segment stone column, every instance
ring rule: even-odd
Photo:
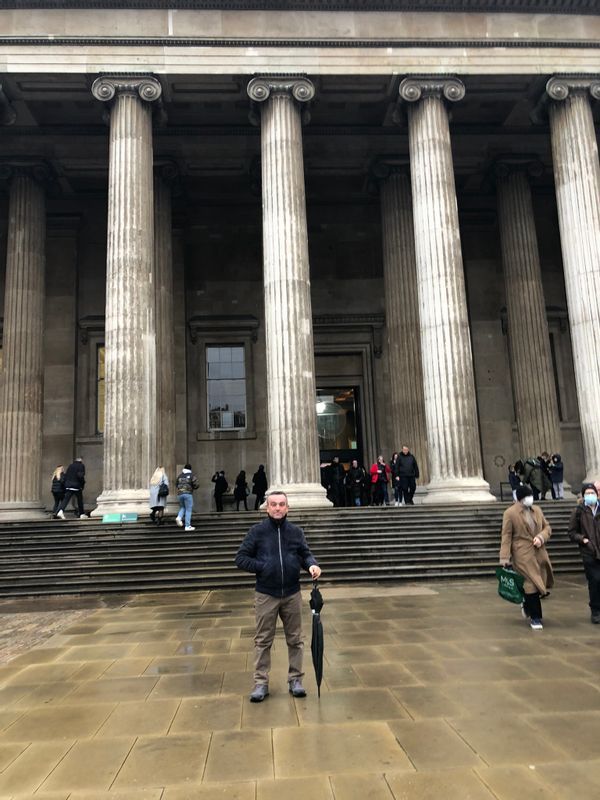
[[[280,488],[288,493],[291,507],[313,507],[330,505],[320,481],[316,412],[316,391],[303,162],[301,105],[314,97],[314,85],[306,78],[269,76],[252,79],[248,85],[248,96],[260,107],[262,168],[264,283],[268,410],[268,472],[272,488]]]
[[[156,440],[157,432],[155,311],[156,297],[153,260],[154,240],[152,127],[151,102],[159,98],[161,91],[160,83],[153,77],[98,77],[91,90],[97,99],[111,103],[109,171],[105,345],[106,390],[103,487],[94,516],[112,512],[129,512],[148,513],[148,483],[156,464]]]
[[[43,405],[43,341],[45,298],[45,249],[46,227],[45,193],[43,187],[36,179],[32,170],[18,168],[13,175],[10,184],[3,336],[3,375],[0,411],[0,520],[30,519],[45,516],[41,495],[42,415]]]
[[[528,171],[537,169],[540,164],[501,162],[496,165],[496,180],[499,222],[507,308],[510,363],[520,447],[519,456],[524,459],[538,455],[545,450],[549,452],[561,452],[561,439],[558,406],[552,364],[549,335],[532,199]]]
[[[471,345],[461,249],[448,117],[445,101],[458,101],[464,96],[464,86],[459,80],[432,78],[418,79],[406,78],[400,83],[400,98],[408,104],[409,133],[416,257],[424,389],[425,413],[429,451],[430,482],[425,502],[490,501],[495,500],[483,478]]]
[[[546,91],[550,99],[549,112],[555,183],[567,299],[586,473],[586,481],[597,480],[600,475],[600,426],[598,422],[598,400],[600,396],[600,362],[597,356],[597,339],[600,328],[600,184],[600,164],[590,98],[600,100],[600,75],[586,78],[554,77],[547,82]]]
[[[175,352],[173,289],[171,182],[176,173],[173,165],[164,165],[155,170],[154,185],[154,255],[156,290],[156,332],[157,388],[157,463],[164,466],[171,483],[176,479],[176,465],[175,449],[176,433]]]
[[[418,460],[420,471],[420,484],[428,483],[427,447],[423,393],[423,378],[419,329],[419,317],[411,189],[408,168],[394,167],[379,162],[376,169],[380,182],[386,327],[388,339],[388,359],[390,375],[390,401],[393,448],[399,450],[405,443]]]

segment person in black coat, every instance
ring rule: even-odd
[[[255,501],[254,510],[258,510],[264,501],[268,486],[268,482],[265,470],[264,465],[260,464],[257,471],[254,474],[252,480],[253,483],[252,492],[255,496]]]
[[[564,466],[560,454],[554,453],[551,457],[549,468],[552,485],[552,489],[553,499],[559,500],[564,498]]]
[[[77,458],[66,470],[64,483],[65,487],[65,492],[59,508],[57,512],[56,517],[63,520],[65,519],[64,511],[73,497],[77,499],[79,519],[83,519],[87,518],[84,512],[83,495],[83,491],[85,484],[85,467],[82,458]]]
[[[250,702],[262,702],[269,694],[269,676],[271,664],[271,652],[278,616],[282,620],[288,651],[288,690],[295,697],[304,697],[306,692],[302,684],[303,670],[302,602],[300,587],[300,574],[302,570],[308,571],[314,581],[320,577],[321,570],[309,548],[302,529],[287,520],[288,506],[287,496],[282,491],[272,491],[267,497],[267,518],[251,528],[239,548],[235,561],[237,567],[256,576],[255,612],[256,618],[254,688],[250,696]]]
[[[228,484],[223,470],[214,473],[211,479],[215,485],[214,492],[215,503],[217,512],[223,512],[223,505],[222,496],[228,491]]]
[[[236,479],[234,490],[234,498],[236,502],[236,511],[239,511],[240,502],[243,502],[245,510],[248,511],[247,501],[248,487],[246,480],[246,474],[244,470],[241,470]]]
[[[416,459],[405,444],[398,456],[396,470],[396,474],[399,478],[400,488],[403,503],[407,505],[414,505],[413,498],[416,491],[416,479],[419,478],[419,468]]]
[[[351,501],[354,506],[361,506],[366,478],[366,473],[363,467],[359,467],[357,460],[353,460],[350,468],[346,474],[346,485],[347,485]]]
[[[329,468],[329,487],[332,500],[335,507],[340,507],[345,505],[344,491],[346,472],[344,466],[340,462],[339,457],[335,456],[332,461]]]
[[[63,465],[58,465],[52,475],[51,492],[54,499],[54,506],[52,512],[52,517],[55,518],[65,494],[65,474]]]

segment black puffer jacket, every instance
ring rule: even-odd
[[[61,471],[60,477],[52,477],[51,492],[54,494],[64,494],[65,490],[65,473]]]
[[[406,454],[400,452],[395,464],[394,475],[398,477],[406,477],[419,478],[419,468],[415,457],[410,452]]]
[[[306,570],[317,563],[308,546],[302,529],[292,524],[285,518],[279,521],[274,520],[269,517],[251,528],[242,543],[236,556],[235,563],[242,570],[256,574],[256,591],[276,597],[285,597],[294,594],[300,590],[300,569]]]
[[[64,483],[65,489],[83,490],[85,483],[85,467],[82,461],[74,461],[66,470]]]

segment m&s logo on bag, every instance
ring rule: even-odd
[[[505,575],[501,575],[500,578],[502,585],[508,589],[513,590],[516,588],[515,582],[513,577],[510,577]]]

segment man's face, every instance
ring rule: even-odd
[[[409,453],[409,449],[407,446],[403,446],[402,448],[402,452],[405,456],[406,455]]]
[[[358,466],[358,462],[355,460],[352,461],[352,466],[353,468],[357,468]]]
[[[336,464],[340,463],[339,462],[339,457],[335,456],[333,459],[333,463]]]
[[[281,494],[276,494],[268,496],[267,500],[267,513],[271,519],[279,520],[286,516],[288,512],[288,505],[286,496]]]

